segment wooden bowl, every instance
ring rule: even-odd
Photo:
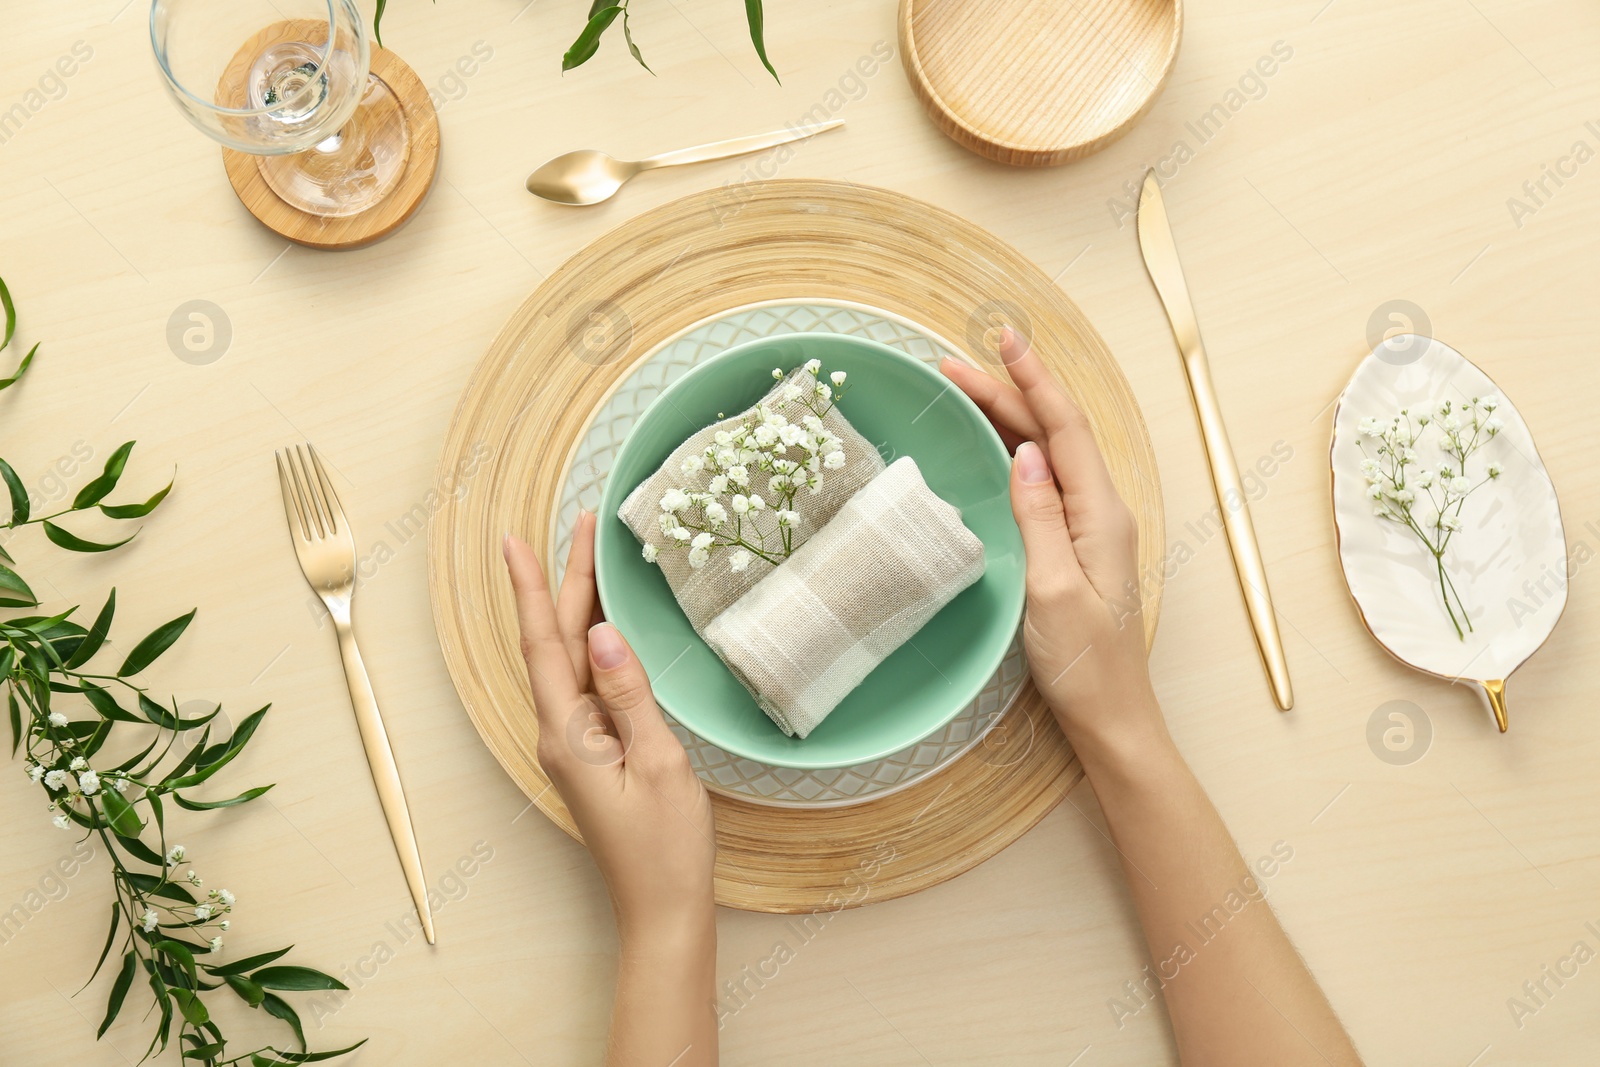
[[[1091,154],[1123,134],[1148,111],[1170,74],[1180,42],[1183,12],[1181,0],[900,0],[899,33],[902,60],[913,89],[940,130],[967,149],[998,162],[1020,166],[1054,166]]]

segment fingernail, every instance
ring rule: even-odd
[[[1028,342],[1015,329],[1009,326],[1003,327],[1000,349],[1000,353],[1003,363],[1008,366],[1020,359],[1028,350]]]
[[[510,562],[511,540],[511,536],[509,532],[503,533],[502,546],[503,555],[508,564]]]
[[[1020,480],[1025,484],[1040,484],[1050,480],[1051,474],[1046,458],[1037,444],[1031,441],[1021,443],[1017,450],[1015,460]]]
[[[628,653],[627,647],[620,634],[610,622],[602,622],[589,629],[589,644],[591,657],[595,666],[603,670],[615,669],[626,661]]]

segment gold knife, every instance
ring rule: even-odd
[[[1248,509],[1248,500],[1220,410],[1198,326],[1155,172],[1151,169],[1144,179],[1136,226],[1143,259],[1169,319],[1181,355],[1233,561],[1262,662],[1279,709],[1289,711],[1294,701],[1286,658],[1261,553]]]

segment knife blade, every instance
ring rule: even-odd
[[[1262,556],[1249,511],[1248,500],[1217,399],[1196,316],[1178,256],[1159,184],[1152,169],[1145,176],[1137,216],[1137,232],[1144,263],[1163,305],[1179,349],[1199,425],[1213,485],[1241,591],[1263,666],[1279,710],[1292,709],[1293,695],[1286,658]]]

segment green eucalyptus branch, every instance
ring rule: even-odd
[[[236,901],[232,891],[205,887],[203,879],[187,867],[185,846],[168,843],[166,802],[194,812],[247,804],[273,787],[262,785],[223,799],[203,799],[194,791],[239,756],[269,709],[253,711],[227,738],[212,742],[210,725],[223,708],[185,718],[172,698],[167,707],[135,679],[175,644],[196,616],[195,610],[168,621],[140,639],[112,672],[84,669],[105,650],[117,608],[114,588],[88,628],[72,620],[76,607],[50,615],[15,613],[40,607],[38,598],[0,546],[0,608],[10,609],[0,621],[0,680],[12,737],[11,754],[23,747],[25,774],[45,790],[55,826],[97,838],[111,858],[113,895],[106,941],[88,981],[92,982],[116,950],[119,960],[97,1039],[116,1021],[136,980],[149,987],[159,1019],[143,1059],[163,1053],[175,1040],[184,1061],[210,1067],[247,1063],[257,1067],[330,1060],[357,1047],[311,1053],[296,1011],[275,992],[344,989],[339,981],[310,967],[277,964],[289,947],[224,964],[219,957]],[[37,523],[51,542],[71,552],[109,552],[130,540],[92,541],[71,533],[54,520],[94,510],[117,522],[146,517],[162,503],[173,483],[140,502],[105,504],[124,473],[134,442],[116,449],[99,475],[79,489],[70,506],[46,516],[32,517],[28,492],[10,464],[0,458],[0,475],[10,495],[11,514],[0,530],[8,533]],[[265,1046],[232,1056],[206,995],[225,986],[247,1005],[282,1020],[293,1034],[297,1050]],[[113,732],[149,740],[136,754],[113,765],[103,751]],[[0,305],[5,314],[1,353],[14,337],[17,313],[2,279]],[[0,389],[7,389],[24,376],[38,348],[36,344]],[[199,729],[200,741],[181,755],[172,751],[182,733]]]
[[[632,57],[647,71],[653,74],[632,36],[629,20],[629,0],[592,0],[584,28],[562,57],[562,71],[566,72],[585,63],[597,53],[601,36],[620,18],[625,43]],[[765,43],[763,0],[743,0],[751,39],[756,54],[775,81],[781,82],[767,54]],[[373,24],[374,38],[382,46],[381,25],[388,0],[377,0]]]

